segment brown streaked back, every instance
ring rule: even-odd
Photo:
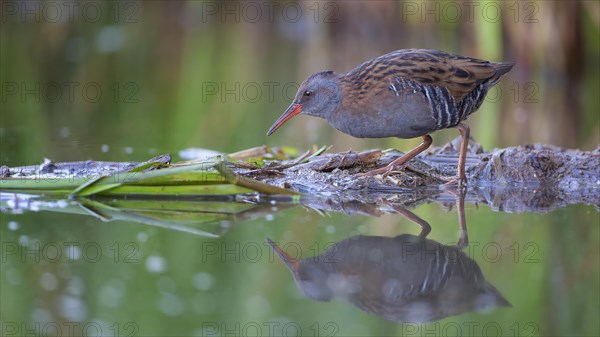
[[[359,96],[365,95],[380,82],[386,84],[395,77],[401,77],[411,79],[421,84],[442,87],[447,89],[456,102],[460,101],[470,92],[483,83],[488,88],[495,84],[499,79],[513,67],[514,63],[506,62],[496,63],[435,50],[413,49],[395,51],[365,62],[349,72],[340,76],[342,87],[351,88],[353,92]]]

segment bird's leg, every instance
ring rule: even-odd
[[[462,250],[468,245],[468,236],[466,220],[465,215],[464,204],[466,192],[464,189],[461,189],[458,196],[456,196],[456,204],[458,215],[458,220],[460,228],[460,237],[457,243],[458,248]]]
[[[402,156],[396,159],[386,166],[381,168],[374,169],[363,174],[367,176],[372,176],[380,174],[387,174],[395,169],[395,168],[404,164],[428,148],[432,143],[432,139],[430,135],[424,135],[423,138],[423,142],[418,146]]]
[[[461,181],[466,181],[465,166],[468,144],[470,136],[470,129],[467,125],[463,123],[459,123],[458,128],[461,135],[461,145],[460,149],[458,167],[457,171],[457,175]]]
[[[470,129],[467,125],[463,123],[459,123],[456,127],[459,131],[461,135],[461,143],[459,153],[459,158],[457,172],[457,176],[453,179],[446,183],[445,185],[454,185],[463,186],[466,182],[465,166],[467,150],[470,134]]]
[[[459,238],[457,242],[456,246],[461,250],[468,246],[469,241],[468,236],[467,225],[465,213],[465,207],[466,189],[462,188],[457,188],[454,186],[445,190],[455,197],[455,201],[458,218],[459,228]]]
[[[401,206],[392,204],[391,206],[395,211],[414,223],[418,224],[421,228],[421,231],[419,235],[420,238],[423,239],[430,233],[431,227],[428,222],[418,216],[412,212],[405,208]]]

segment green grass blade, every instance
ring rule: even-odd
[[[220,161],[214,161],[210,160],[198,164],[188,165],[175,165],[168,168],[150,171],[140,172],[135,171],[133,172],[118,173],[110,176],[102,177],[74,190],[69,196],[70,198],[77,197],[89,196],[108,191],[126,184],[143,184],[144,180],[149,180],[155,184],[157,179],[166,177],[182,173],[187,173],[198,170],[202,170],[205,171],[214,167]],[[200,180],[195,183],[202,183]]]

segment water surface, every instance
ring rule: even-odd
[[[400,322],[372,314],[342,296],[327,302],[308,297],[296,284],[290,272],[265,241],[267,236],[296,259],[320,255],[334,244],[357,235],[392,238],[401,235],[419,236],[422,227],[396,212],[377,217],[330,212],[325,214],[298,206],[271,204],[248,217],[217,219],[216,223],[188,227],[212,232],[217,237],[208,237],[191,232],[128,221],[102,221],[89,215],[64,214],[40,210],[42,204],[14,215],[14,201],[4,196],[0,233],[2,238],[2,327],[4,336],[19,335],[27,331],[50,335],[94,335],[93,331],[122,336],[223,336],[354,336],[423,335],[504,336],[597,335],[599,307],[599,213],[591,206],[575,205],[545,213],[505,213],[493,211],[485,205],[466,204],[465,214],[468,230],[468,245],[461,251],[478,266],[482,275],[512,306],[471,305],[472,311],[428,322],[418,315],[407,316]],[[411,211],[432,226],[427,238],[447,247],[454,247],[461,237],[456,209],[437,204],[424,204]],[[69,201],[54,204],[56,210],[67,208]],[[459,305],[468,295],[462,294],[453,300]],[[391,259],[387,265],[399,265]]]

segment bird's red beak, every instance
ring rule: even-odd
[[[282,125],[287,121],[296,115],[301,113],[302,111],[302,105],[300,104],[292,104],[277,120],[273,125],[267,132],[267,136],[269,136],[273,133]]]
[[[276,245],[273,241],[268,238],[266,238],[267,241],[273,250],[277,255],[286,265],[291,272],[297,271],[299,267],[299,261],[298,261],[289,255],[282,249]]]

